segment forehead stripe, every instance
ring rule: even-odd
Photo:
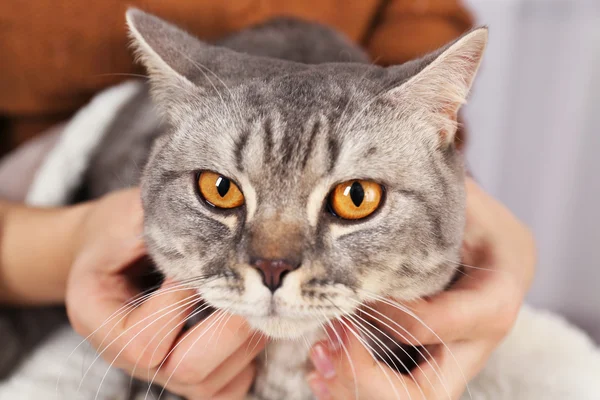
[[[265,164],[269,164],[273,157],[273,136],[272,121],[269,119],[265,119],[264,124],[263,130],[264,136],[264,146],[263,161]]]
[[[328,172],[332,172],[337,162],[339,156],[340,146],[338,140],[334,137],[330,133],[327,144],[328,145],[329,157],[329,167]]]
[[[248,143],[249,131],[248,129],[244,129],[241,134],[236,144],[234,154],[235,152],[236,165],[238,170],[242,172],[244,171],[243,162],[243,153],[245,148]]]
[[[319,120],[317,119],[314,124],[310,133],[310,135],[307,143],[307,147],[304,156],[302,160],[302,169],[304,170],[309,159],[312,154],[314,146],[315,138],[320,129],[321,124]]]

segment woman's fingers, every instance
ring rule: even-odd
[[[177,371],[171,376],[172,372],[160,370],[156,375],[155,382],[163,385],[167,384],[171,391],[187,396],[187,398],[210,399],[221,398],[226,399],[225,395],[241,392],[246,388],[246,392],[249,386],[239,381],[244,379],[249,374],[254,374],[255,369],[253,364],[253,360],[264,347],[266,343],[266,339],[257,337],[249,339],[238,348],[232,355],[219,365],[202,380],[194,379],[192,383],[185,379],[181,379]],[[206,360],[209,364],[212,360]]]
[[[222,389],[217,392],[212,392],[202,385],[197,385],[187,386],[181,389],[174,389],[178,394],[184,397],[188,400],[245,400],[253,381],[256,370],[255,365],[251,364],[245,366],[238,375],[234,376]]]
[[[383,364],[377,362],[354,334],[349,333],[345,339],[346,351],[342,350],[335,352],[324,349],[317,351],[326,355],[331,361],[335,370],[335,374],[323,375],[318,369],[321,381],[315,381],[313,377],[309,377],[309,384],[313,387],[320,387],[320,393],[315,393],[319,400],[332,399],[354,399],[358,393],[358,399],[395,400],[413,398],[421,398],[418,390],[414,384],[403,376],[394,372]],[[322,382],[327,388],[328,394],[324,392]],[[318,361],[314,360],[315,365],[318,365]],[[315,350],[320,346],[316,345]]]
[[[70,320],[76,331],[88,339],[98,352],[97,356],[141,379],[162,385],[168,390],[191,399],[243,399],[251,385],[254,369],[250,362],[264,346],[265,340],[258,337],[251,341],[252,332],[242,318],[218,312],[201,321],[184,333],[184,326],[187,320],[204,309],[199,294],[187,285],[166,281],[159,290],[147,295],[140,294],[131,277],[137,273],[147,253],[141,234],[143,221],[138,189],[112,194],[98,201],[86,217],[76,258],[69,278],[67,305]]]
[[[267,338],[253,334],[230,356],[207,376],[204,381],[204,386],[212,393],[218,393],[224,390],[228,383],[236,378],[240,373],[247,368],[264,348],[267,342]]]
[[[181,384],[190,385],[195,385],[206,381],[207,377],[249,339],[253,334],[243,317],[229,315],[222,312],[217,312],[195,325],[179,339],[161,369],[161,375],[171,376]]]
[[[256,371],[256,367],[252,364],[249,364],[244,370],[231,380],[229,384],[226,386],[214,396],[209,398],[212,400],[242,400],[246,399],[254,379]]]
[[[420,369],[414,369],[412,376],[401,375],[381,363],[376,361],[360,340],[350,333],[345,340],[346,354],[343,350],[333,351],[322,349],[317,352],[325,352],[330,359],[335,369],[335,373],[327,378],[319,371],[308,376],[308,382],[319,400],[333,399],[338,400],[354,399],[357,392],[360,399],[398,400],[403,399],[458,399],[463,392],[467,383],[479,369],[485,360],[483,354],[487,354],[489,345],[483,342],[456,342],[447,347],[439,346],[431,352],[436,362],[423,362]],[[312,353],[314,358],[316,349],[322,345],[317,345]],[[315,366],[320,362],[314,359]]]
[[[216,394],[222,391],[226,393],[233,392],[240,390],[239,385],[231,385],[233,380],[239,378],[262,350],[267,342],[266,338],[252,334],[244,341],[238,340],[237,335],[241,338],[246,337],[249,333],[244,321],[240,318],[221,313],[212,315],[199,323],[180,339],[174,343],[170,340],[171,348],[167,353],[164,362],[160,362],[157,367],[146,368],[137,366],[133,371],[128,365],[124,369],[138,378],[165,387],[170,391],[193,399],[213,399]]]
[[[432,297],[403,305],[393,300],[384,301],[366,305],[362,309],[363,315],[375,321],[380,328],[400,342],[416,345],[424,345],[444,343],[475,338],[504,335],[516,317],[520,304],[521,292],[504,280],[500,279],[492,281],[482,289],[474,289],[462,287],[443,292]],[[463,277],[465,280],[474,278]]]
[[[114,298],[109,297],[112,292],[99,289],[98,293],[105,292],[106,296],[91,296],[80,300],[87,304],[79,305],[78,310],[88,310],[75,318],[70,319],[77,322],[77,331],[84,336],[89,336],[89,340],[102,357],[116,366],[130,370],[133,368],[150,369],[159,365],[165,357],[179,334],[187,317],[200,299],[194,291],[178,286],[163,285],[160,290],[127,306],[117,294]]]
[[[468,388],[468,383],[481,369],[494,345],[486,341],[465,341],[452,343],[447,346],[436,346],[431,352],[436,362],[422,363],[421,368],[413,371],[414,385],[422,388],[426,395],[426,399],[458,399]]]
[[[132,370],[131,366],[123,367],[127,372],[139,379],[165,387],[172,392],[192,399],[210,399],[219,398],[221,392],[227,393],[241,391],[240,386],[232,382],[247,374],[247,370],[255,358],[264,348],[267,342],[266,338],[252,334],[247,340],[240,344],[238,340],[231,340],[227,333],[223,337],[221,332],[231,332],[240,331],[242,336],[245,334],[237,319],[233,317],[227,322],[228,317],[224,313],[222,318],[214,315],[198,323],[197,327],[201,327],[204,322],[213,326],[202,331],[205,335],[215,334],[211,337],[193,333],[170,345],[172,350],[167,353],[165,361],[152,368],[143,368],[138,365]],[[183,353],[179,353],[179,348],[185,345]],[[232,354],[222,360],[227,353]],[[191,361],[185,361],[189,357]]]
[[[243,372],[265,345],[265,339],[252,333],[244,320],[240,317],[218,312],[199,322],[188,331],[181,335],[185,321],[196,308],[201,299],[197,293],[183,286],[166,282],[161,289],[131,305],[123,307],[118,281],[97,284],[111,286],[114,295],[105,298],[90,296],[90,303],[84,307],[89,312],[77,319],[83,326],[80,333],[90,336],[90,340],[103,358],[141,379],[165,386],[172,392],[185,395],[189,398],[210,399],[220,391],[224,391],[226,398],[244,398],[236,394],[250,387],[243,382],[249,372]],[[230,383],[240,375],[241,383]],[[100,327],[94,332],[88,332],[92,326]]]

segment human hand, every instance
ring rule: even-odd
[[[311,356],[317,371],[309,375],[309,382],[319,400],[330,399],[353,399],[357,389],[360,398],[395,399],[401,398],[458,399],[464,391],[467,383],[481,370],[492,352],[512,328],[525,295],[532,282],[535,266],[535,251],[533,238],[529,230],[503,206],[468,179],[466,183],[467,193],[467,220],[462,255],[464,275],[448,290],[432,297],[401,305],[392,300],[365,307],[364,313],[388,326],[382,328],[398,342],[425,346],[433,357],[412,371],[412,376],[400,375],[379,362],[374,362],[373,358],[350,329],[350,324],[340,329],[337,335],[329,334],[330,338],[341,338],[347,351],[332,348],[331,343],[321,343],[314,346]],[[415,316],[408,315],[412,311]]]
[[[75,260],[68,279],[66,301],[69,318],[75,330],[89,340],[103,358],[113,365],[140,379],[162,385],[172,392],[190,399],[244,399],[254,378],[253,358],[264,348],[265,340],[254,335],[242,318],[217,312],[196,325],[186,332],[182,332],[185,321],[198,311],[199,295],[182,284],[167,281],[154,293],[142,297],[131,279],[147,253],[142,238],[143,218],[139,190],[131,189],[108,195],[92,204],[82,222]]]

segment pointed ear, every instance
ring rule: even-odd
[[[134,8],[130,8],[126,14],[126,18],[136,55],[148,70],[152,91],[158,105],[166,111],[169,117],[175,117],[177,106],[190,96],[198,93],[200,89],[193,81],[194,77],[200,73],[200,66],[193,61],[193,57],[203,51],[205,47],[210,47],[187,33],[159,18]]]
[[[460,107],[465,103],[475,77],[480,65],[488,39],[488,30],[485,26],[471,31],[449,45],[425,57],[421,62],[425,67],[398,87],[391,90],[388,95],[400,100],[404,103],[413,105],[425,111],[427,118],[435,124],[441,136],[441,143],[448,145],[454,141],[454,137],[457,130],[457,117]]]

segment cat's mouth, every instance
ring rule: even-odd
[[[290,318],[275,314],[262,317],[246,316],[247,321],[253,329],[257,330],[274,339],[291,339],[300,338],[319,329],[323,323],[316,318]]]
[[[273,338],[284,339],[291,339],[300,338],[323,328],[330,321],[344,314],[340,308],[333,312],[317,305],[310,306],[307,304],[290,304],[280,298],[273,296],[269,301],[263,312],[259,314],[243,315],[252,327]]]
[[[276,297],[272,297],[260,306],[256,304],[251,307],[244,305],[228,303],[229,304],[222,304],[218,301],[212,305],[227,312],[245,317],[252,329],[256,330],[274,339],[291,339],[300,338],[305,335],[315,331],[322,327],[331,319],[336,317],[324,313],[312,312],[308,309],[301,310],[296,307],[291,307],[276,300]]]
[[[244,278],[243,291],[232,290],[221,283],[218,290],[214,287],[206,286],[199,288],[198,293],[212,306],[231,314],[239,315],[246,319],[252,328],[270,337],[278,339],[288,339],[299,338],[312,332],[316,332],[332,320],[354,311],[356,305],[349,301],[340,301],[351,297],[352,293],[337,287],[326,293],[322,288],[318,291],[314,287],[309,291],[302,281],[300,275],[289,274],[281,287],[273,292],[266,287],[257,272],[247,267],[242,273]]]

